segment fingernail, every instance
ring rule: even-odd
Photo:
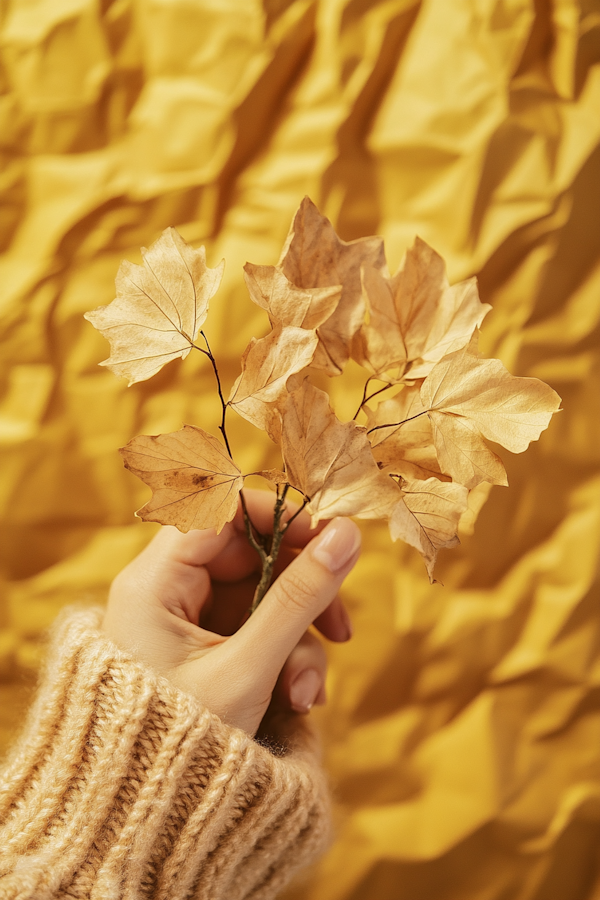
[[[348,519],[340,517],[335,519],[325,528],[312,552],[313,557],[333,573],[337,572],[343,568],[357,552],[361,544],[361,534],[355,525]]]
[[[308,669],[301,672],[292,683],[290,687],[290,702],[292,707],[296,712],[303,713],[307,713],[315,703],[321,689],[321,677],[317,671],[313,669]]]

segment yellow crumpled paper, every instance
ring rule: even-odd
[[[598,553],[600,530],[600,228],[600,5],[598,0],[263,0],[13,0],[0,6],[0,322],[1,334],[0,476],[2,583],[0,615],[0,739],[5,746],[14,734],[41,651],[41,634],[65,602],[102,600],[113,575],[145,544],[154,529],[133,519],[148,490],[124,470],[116,450],[137,433],[159,433],[192,421],[212,431],[218,419],[210,371],[191,357],[132,389],[96,364],[107,355],[107,343],[81,316],[112,298],[114,277],[121,258],[140,262],[139,250],[170,224],[195,244],[206,243],[209,266],[227,258],[224,286],[213,302],[208,332],[228,386],[236,378],[243,346],[267,327],[246,294],[241,265],[275,263],[295,207],[308,193],[346,239],[382,233],[392,270],[416,233],[445,256],[452,281],[477,274],[483,300],[494,306],[483,327],[482,346],[516,374],[542,377],[562,395],[564,409],[526,455],[505,457],[511,488],[479,492],[463,522],[462,547],[442,554],[439,585],[430,586],[421,559],[409,547],[392,545],[383,526],[364,526],[365,551],[344,592],[357,633],[350,645],[330,647],[329,706],[319,714],[337,810],[337,840],[327,857],[286,895],[295,900],[596,900],[600,897],[600,691]],[[243,468],[276,465],[272,447],[240,419],[232,434]]]

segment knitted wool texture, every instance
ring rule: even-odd
[[[312,860],[326,845],[329,835],[329,804],[314,737],[305,721],[289,718],[276,736],[283,749],[277,755],[236,728],[228,727],[195,700],[118,650],[99,630],[102,610],[69,610],[56,625],[40,690],[23,734],[0,774],[0,900],[63,898],[182,900],[192,898],[207,900],[264,900],[276,896],[296,869]]]

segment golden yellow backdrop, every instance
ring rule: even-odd
[[[147,541],[153,529],[132,518],[148,490],[123,469],[116,449],[137,433],[159,433],[192,422],[211,429],[218,420],[210,370],[190,357],[133,389],[97,365],[109,348],[81,314],[112,299],[114,277],[121,258],[133,259],[168,225],[176,225],[187,240],[206,244],[210,266],[226,257],[225,284],[213,302],[207,329],[228,384],[237,375],[239,355],[251,335],[264,333],[266,322],[247,297],[240,272],[243,262],[275,263],[296,205],[308,193],[346,239],[382,233],[392,269],[417,233],[447,258],[451,281],[478,274],[483,299],[494,306],[483,329],[483,348],[516,374],[543,377],[562,395],[564,409],[526,455],[505,458],[511,487],[492,489],[471,534],[476,511],[464,523],[462,548],[442,554],[439,585],[429,586],[421,559],[409,548],[391,544],[382,526],[365,527],[366,552],[345,592],[357,634],[351,645],[331,648],[330,705],[320,718],[337,806],[337,842],[323,862],[289,893],[296,900],[598,900],[600,896],[600,686],[598,558],[600,531],[600,325],[600,2],[594,0],[222,0],[0,0],[0,179],[1,463],[0,725],[3,746],[15,731],[40,655],[40,636],[64,603],[101,601],[112,577]],[[272,449],[241,420],[232,433],[243,466],[261,466]]]

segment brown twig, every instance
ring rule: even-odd
[[[310,502],[310,498],[305,496],[305,498],[303,502],[299,508],[284,524],[284,532],[287,531],[291,524],[304,509],[309,502]]]
[[[277,499],[274,507],[273,532],[271,536],[262,534],[253,523],[249,514],[243,490],[239,491],[246,534],[249,542],[261,559],[261,576],[255,591],[249,615],[254,612],[264,597],[271,584],[275,565],[284,535],[291,523],[304,508],[309,499],[305,497],[304,502],[300,508],[290,519],[282,524],[281,519],[286,509],[285,499],[291,484],[286,484],[281,488],[277,485]],[[233,462],[231,449],[226,431],[226,418],[227,404],[224,397],[217,365],[205,333],[200,331],[206,345],[206,350],[191,342],[191,346],[208,357],[213,368],[222,409],[222,418],[219,428],[229,455]]]
[[[208,357],[211,363],[215,377],[222,410],[221,424],[219,426],[229,456],[233,462],[233,457],[226,430],[226,420],[227,404],[224,398],[221,382],[216,361],[213,355],[207,337],[202,330],[200,333],[206,345],[206,349],[202,348],[191,342],[191,346]],[[263,559],[265,536],[256,528],[251,519],[248,510],[243,490],[240,490],[240,496],[246,532],[250,543]],[[258,541],[254,536],[254,531],[258,537]]]
[[[371,380],[375,379],[378,380],[376,376],[370,376],[367,380],[364,387],[362,400],[353,418],[353,422],[356,419],[366,403],[374,397],[394,386],[390,383],[388,383],[381,388],[367,396],[367,388]]]
[[[274,507],[273,530],[268,549],[264,547],[261,553],[262,569],[260,580],[255,590],[252,604],[249,611],[250,616],[256,610],[270,586],[273,576],[274,566],[277,559],[283,538],[288,527],[281,527],[281,518],[286,509],[285,500],[290,484],[285,484],[280,494],[278,485],[277,492],[277,499]]]
[[[427,413],[430,410],[425,410],[420,413],[401,421],[402,422],[384,424],[375,426],[367,431],[367,435],[379,429],[394,427],[398,427]]]

